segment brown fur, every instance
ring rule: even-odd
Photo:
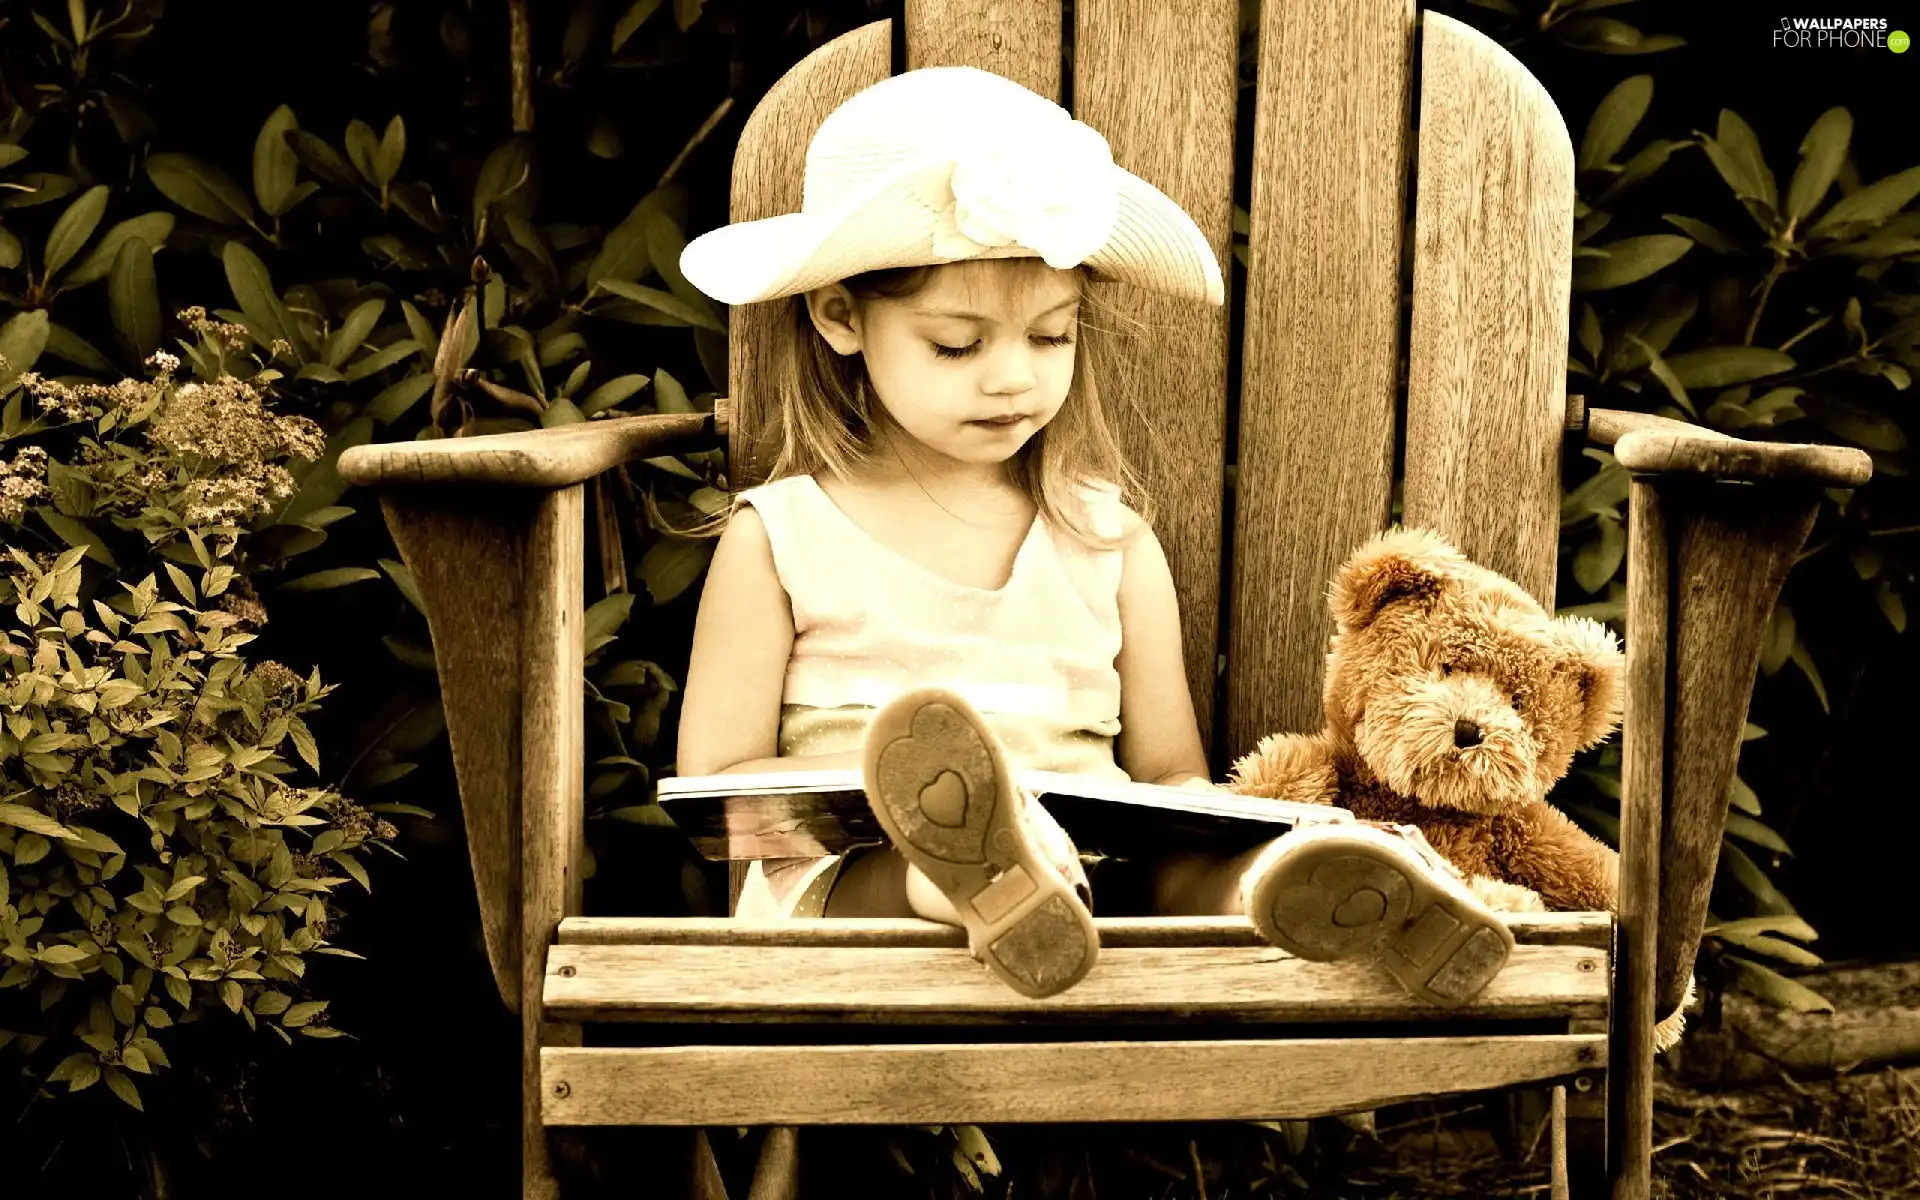
[[[1493,880],[1529,889],[1553,909],[1614,909],[1617,895],[1617,856],[1546,802],[1546,793],[1567,771],[1576,752],[1604,741],[1622,719],[1625,663],[1617,641],[1602,624],[1580,617],[1551,617],[1520,587],[1467,559],[1436,534],[1397,528],[1368,541],[1340,568],[1329,591],[1336,630],[1330,643],[1324,696],[1325,728],[1318,734],[1272,734],[1234,765],[1229,789],[1240,794],[1341,805],[1362,819],[1411,824],[1473,881]],[[1490,884],[1476,889],[1503,907],[1531,907],[1520,892]]]

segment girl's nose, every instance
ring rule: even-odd
[[[991,394],[1019,394],[1034,387],[1036,383],[1032,350],[1023,344],[1016,344],[989,356],[987,377],[983,388]]]

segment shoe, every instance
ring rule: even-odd
[[[1510,930],[1470,893],[1458,871],[1431,849],[1416,830],[1348,822],[1301,827],[1277,840],[1247,874],[1243,888],[1244,909],[1258,932],[1269,942],[1301,958],[1320,962],[1375,956],[1412,995],[1437,1006],[1469,1003],[1496,975],[1515,945]]]
[[[1013,989],[1035,999],[1057,994],[1083,978],[1098,958],[1098,939],[1091,915],[1066,874],[1052,862],[1025,792],[1016,785],[993,732],[969,704],[949,689],[925,687],[904,694],[877,712],[867,735],[863,765],[866,791],[875,816],[898,851],[948,899],[967,932],[974,955]]]

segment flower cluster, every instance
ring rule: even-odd
[[[1118,214],[1117,175],[1107,140],[1092,128],[1061,113],[1059,119],[1030,125],[1020,140],[959,148],[949,170],[938,166],[923,182],[923,199],[937,212],[934,253],[953,259],[976,257],[986,249],[1017,245],[1032,250],[1057,270],[1077,266],[1107,242]]]
[[[0,462],[0,521],[17,522],[24,514],[28,504],[44,495],[47,458],[45,451],[37,447],[26,447],[17,452],[11,462]]]

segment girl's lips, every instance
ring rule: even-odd
[[[1013,414],[1008,416],[975,420],[967,422],[971,424],[995,427],[1005,427],[1023,422],[1028,418],[1023,414]]]

